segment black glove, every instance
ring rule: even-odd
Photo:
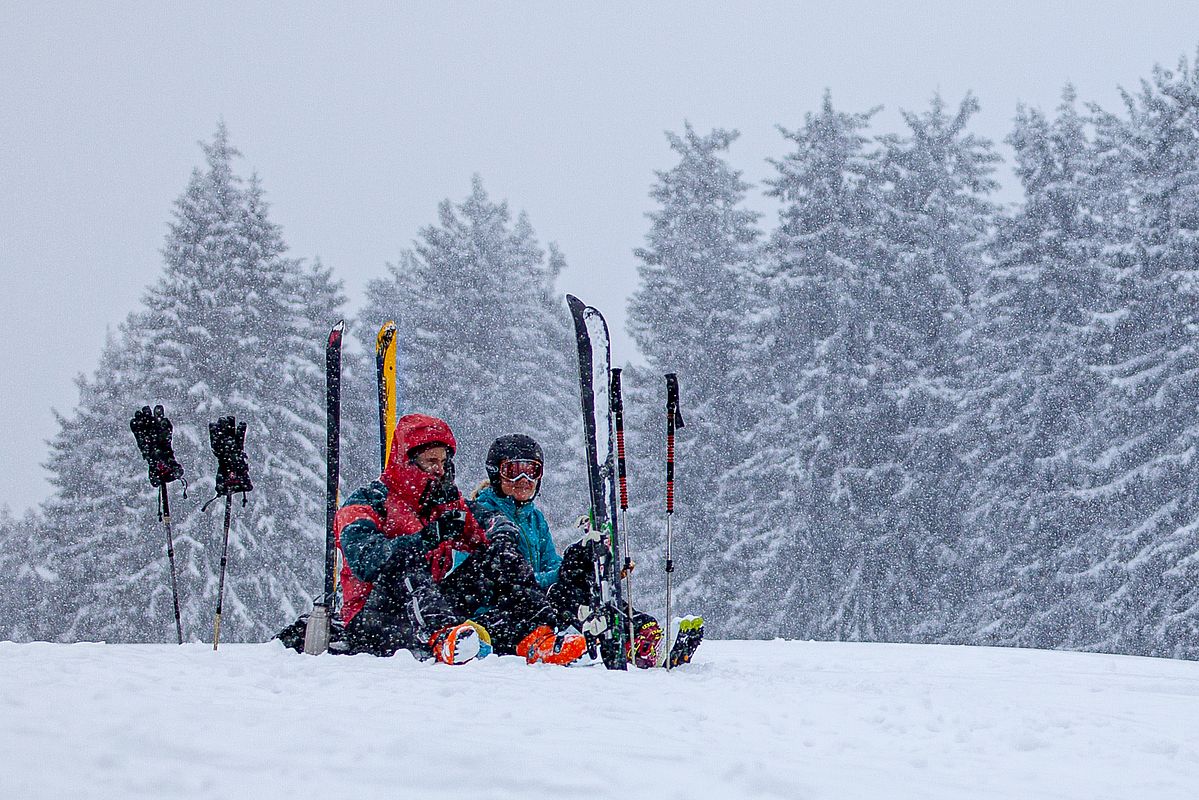
[[[507,540],[514,544],[518,543],[519,529],[509,518],[502,514],[496,514],[491,520],[487,527],[486,534],[491,541]]]
[[[426,551],[435,548],[443,542],[452,540],[461,535],[465,529],[466,516],[464,511],[459,510],[445,512],[435,519],[426,524],[420,533],[421,540]]]
[[[454,503],[460,498],[460,493],[455,484],[455,471],[452,457],[446,460],[444,475],[440,478],[431,478],[427,484],[419,499],[419,505],[424,511],[438,506]]]
[[[217,422],[209,424],[211,445],[218,462],[216,481],[216,492],[217,496],[249,492],[253,487],[249,474],[244,445],[247,426],[245,422],[237,423],[234,416],[220,417]]]
[[[163,406],[157,404],[152,413],[149,406],[144,406],[134,414],[130,422],[130,427],[135,437],[139,450],[147,462],[149,480],[152,486],[158,487],[183,478],[184,470],[174,456],[172,448],[173,425],[165,415]]]

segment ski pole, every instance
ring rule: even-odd
[[[631,646],[635,635],[633,615],[632,572],[634,568],[629,545],[629,534],[627,522],[628,499],[621,376],[622,370],[618,368],[611,368],[610,387],[610,403],[612,408],[615,428],[617,453],[617,467],[620,502],[620,528],[623,535],[622,547],[624,555],[621,573],[625,583],[624,601],[627,608],[628,640]]]
[[[179,645],[183,643],[179,597],[176,574],[176,569],[167,485],[165,483],[160,486],[160,515],[164,525],[167,539],[167,551],[169,563],[174,612]]]
[[[229,533],[231,522],[232,494],[226,494],[223,533],[223,549],[220,562],[218,596],[214,621],[214,630],[213,647],[214,651],[218,649],[219,641],[223,599],[223,591],[227,562]]]
[[[186,481],[183,477],[184,471],[174,456],[171,442],[173,427],[165,413],[163,405],[156,405],[152,412],[149,406],[144,406],[132,416],[130,425],[139,449],[148,464],[148,479],[152,486],[159,489],[158,512],[159,519],[163,521],[167,538],[167,549],[178,643],[183,644],[181,619],[168,496],[168,484],[179,479],[184,485],[183,495],[186,499]]]
[[[216,495],[204,505],[204,509],[219,496],[226,498],[223,531],[223,546],[219,571],[218,596],[214,621],[213,649],[218,650],[223,604],[223,593],[228,557],[228,547],[231,524],[232,494],[242,492],[242,505],[246,505],[246,493],[253,490],[244,447],[247,425],[244,421],[239,424],[233,416],[226,416],[209,425],[210,440],[213,452],[218,462],[216,481]]]
[[[667,400],[666,404],[667,420],[666,487],[666,552],[665,556],[666,588],[666,620],[668,635],[666,646],[667,657],[665,667],[670,670],[669,654],[674,646],[669,634],[674,631],[671,616],[673,562],[672,555],[672,516],[674,512],[674,496],[675,430],[684,426],[679,406],[679,387],[676,373],[670,373],[665,376],[667,384]]]

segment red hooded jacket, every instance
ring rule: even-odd
[[[413,451],[430,444],[442,444],[454,452],[456,441],[450,428],[443,420],[422,414],[410,414],[400,418],[396,427],[387,465],[379,479],[385,491],[378,491],[378,484],[360,489],[349,497],[335,517],[335,532],[338,549],[342,548],[341,533],[347,526],[357,523],[373,528],[373,532],[390,539],[401,536],[417,536],[428,523],[448,511],[460,510],[467,514],[463,535],[427,552],[434,580],[440,580],[452,565],[452,550],[471,552],[487,544],[487,537],[461,496],[449,503],[431,504],[421,502],[434,476],[421,470],[410,461]],[[360,611],[374,585],[357,577],[344,559],[340,575],[343,598],[342,616],[347,623]]]

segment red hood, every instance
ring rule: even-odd
[[[389,487],[390,491],[398,493],[405,501],[414,507],[431,476],[421,471],[409,462],[409,454],[414,450],[423,446],[436,443],[445,445],[453,452],[456,448],[456,440],[448,424],[441,419],[421,414],[408,414],[398,420],[394,434],[388,464],[381,477],[382,482]]]

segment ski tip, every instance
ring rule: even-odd
[[[331,333],[341,334],[345,328],[345,320],[340,320],[332,327]]]
[[[382,325],[377,333],[376,342],[376,352],[380,355],[391,348],[397,336],[397,324],[393,321],[389,320]]]
[[[586,307],[586,304],[577,297],[568,293],[566,297],[567,302],[572,311],[580,311]]]

